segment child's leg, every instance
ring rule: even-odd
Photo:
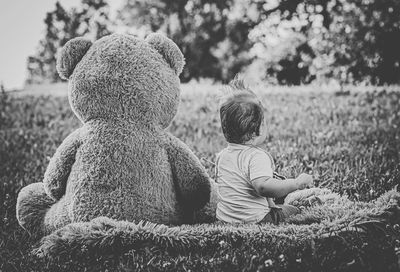
[[[288,218],[299,213],[300,213],[301,210],[298,208],[292,205],[278,205],[278,207],[281,207],[281,210],[280,210],[283,216],[283,218],[282,222],[286,221]]]
[[[291,216],[298,214],[300,211],[300,209],[294,206],[290,205],[276,205],[280,208],[277,209],[273,207],[268,214],[259,222],[259,224],[264,223],[272,223],[277,225],[278,224],[284,222]]]

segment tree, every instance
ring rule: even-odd
[[[400,2],[395,0],[377,0],[373,1],[361,0],[353,1],[341,1],[326,7],[330,15],[330,23],[329,27],[322,38],[332,45],[321,52],[327,53],[328,48],[334,52],[335,62],[335,67],[344,67],[351,80],[358,82],[367,80],[375,84],[394,83],[400,82]]]
[[[228,0],[222,1],[200,0],[179,0],[175,1],[161,0],[153,0],[149,1],[143,0],[128,0],[120,11],[118,18],[126,25],[138,28],[144,25],[147,26],[147,32],[161,31],[175,41],[184,54],[187,63],[180,78],[185,82],[193,78],[209,77],[218,80],[228,80],[245,65],[249,62],[246,54],[242,54],[249,46],[247,37],[252,26],[237,18],[231,18],[232,10],[241,1]]]
[[[55,10],[48,12],[44,21],[46,25],[45,37],[40,40],[36,55],[28,56],[27,65],[28,74],[27,83],[31,83],[54,82],[61,81],[56,71],[56,60],[57,50],[61,48],[67,41],[75,37],[84,35],[91,36],[92,39],[97,39],[111,33],[111,23],[109,19],[109,8],[105,0],[82,0],[82,7],[79,9],[73,7],[70,11],[66,11],[59,2],[56,1]]]
[[[400,83],[400,53],[398,49],[400,45],[400,2],[395,0],[287,0],[275,1],[276,5],[272,7],[265,1],[257,1],[262,19],[258,25],[271,21],[274,16],[278,18],[273,28],[255,29],[259,32],[253,35],[256,43],[263,44],[270,54],[274,54],[274,49],[266,42],[260,41],[260,37],[276,34],[288,25],[292,35],[302,36],[303,43],[292,43],[291,38],[279,40],[282,46],[289,45],[291,51],[279,60],[264,62],[269,66],[267,74],[281,76],[279,81],[285,83],[291,82],[295,84],[299,82],[293,75],[299,75],[301,82],[308,82],[314,78],[333,77],[343,82],[355,82],[368,81],[375,84],[394,83]]]
[[[249,71],[251,75],[258,74],[259,79],[269,79],[280,84],[299,84],[308,83],[315,79],[335,78],[342,82],[355,82],[368,81],[375,84],[400,83],[400,1],[396,0],[222,0],[218,1],[204,0],[127,0],[119,11],[115,22],[127,28],[127,32],[143,37],[150,32],[162,32],[174,40],[183,52],[187,63],[181,76],[183,82],[204,77],[225,82],[233,78],[236,73]],[[28,83],[45,80],[53,82],[60,80],[55,70],[55,52],[68,40],[76,36],[90,35],[94,40],[111,32],[113,25],[109,18],[108,6],[104,0],[82,0],[82,8],[65,11],[58,2],[54,11],[48,13],[45,22],[47,27],[45,37],[40,41],[37,54],[28,58]]]

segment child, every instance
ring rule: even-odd
[[[235,78],[228,87],[231,92],[220,105],[220,116],[223,133],[228,143],[227,147],[218,154],[216,165],[216,177],[218,196],[216,215],[218,220],[230,223],[263,223],[268,222],[277,224],[290,216],[299,212],[299,208],[289,205],[278,205],[276,209],[275,204],[271,198],[279,198],[299,189],[313,186],[313,180],[310,175],[302,174],[295,179],[278,180],[273,177],[274,163],[271,155],[259,146],[265,141],[267,134],[267,129],[263,111],[265,111],[261,103],[253,92],[245,86],[242,80]]]

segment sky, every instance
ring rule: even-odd
[[[45,26],[44,21],[46,13],[53,10],[55,7],[56,0],[0,0],[0,80],[6,89],[18,89],[23,88],[26,75],[26,61],[28,56],[34,54],[40,39],[44,36]],[[59,0],[62,6],[68,9],[74,6],[79,6],[81,0]],[[121,0],[109,0],[112,11],[120,6],[122,2]]]

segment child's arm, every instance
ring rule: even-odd
[[[302,189],[313,186],[313,179],[311,175],[305,174],[304,173],[300,175],[295,179],[288,179],[283,182],[279,180],[272,178],[261,177],[253,180],[252,183],[254,187],[258,194],[265,197],[269,197],[276,198],[284,196],[290,193],[299,189]]]
[[[75,156],[78,149],[80,145],[80,129],[77,129],[66,138],[57,149],[55,153],[51,159],[45,173],[43,182],[45,191],[48,196],[55,200],[59,200],[65,193],[66,185],[71,169],[71,168],[75,161]]]
[[[273,199],[274,198],[269,198],[269,197],[267,198],[268,206],[271,208],[277,208],[279,209],[280,207],[276,205]]]

